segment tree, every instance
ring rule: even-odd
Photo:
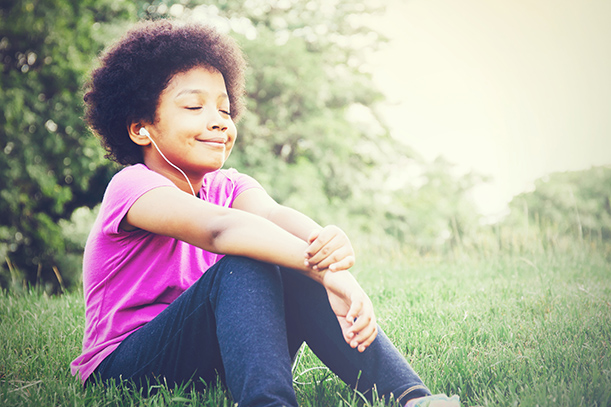
[[[585,239],[602,242],[611,240],[611,167],[606,166],[592,168],[588,170],[553,173],[536,181],[534,190],[516,196],[510,204],[511,213],[506,222],[515,225],[525,224],[540,231],[553,232],[553,236],[563,236],[581,240]]]
[[[413,168],[414,172],[413,178],[403,178],[403,184],[399,181],[391,192],[390,204],[383,224],[386,232],[415,249],[418,253],[442,252],[455,247],[472,247],[474,238],[478,231],[479,216],[474,203],[469,197],[468,192],[478,183],[486,181],[486,177],[473,173],[453,175],[453,165],[442,157],[439,157],[431,163],[421,163]]]
[[[252,0],[247,2],[234,1],[186,3],[182,15],[212,23],[234,36],[243,48],[248,60],[247,95],[248,110],[238,127],[239,137],[228,164],[255,176],[277,200],[304,211],[322,223],[344,221],[344,226],[356,231],[370,222],[378,193],[383,185],[379,180],[384,166],[406,156],[414,156],[412,151],[392,138],[376,113],[376,104],[384,98],[373,84],[371,75],[366,69],[366,57],[383,39],[363,23],[370,13],[383,11],[365,3],[346,0],[325,1],[315,0],[309,2],[285,0],[272,1]],[[171,14],[173,7],[160,6],[153,13],[154,18]]]
[[[369,13],[383,12],[366,1],[340,0],[167,0],[140,1],[114,0],[33,0],[0,2],[0,50],[1,76],[0,102],[5,108],[0,118],[0,174],[1,184],[0,217],[0,257],[9,259],[15,270],[22,270],[30,282],[55,279],[52,270],[55,265],[63,274],[77,276],[81,266],[73,254],[82,251],[84,230],[91,217],[84,208],[91,208],[101,200],[105,186],[117,167],[109,164],[97,140],[91,136],[82,121],[82,83],[96,56],[108,41],[137,18],[193,18],[215,26],[238,39],[248,58],[247,91],[248,110],[238,125],[239,137],[228,164],[257,178],[278,201],[301,210],[322,223],[337,223],[351,232],[377,235],[383,233],[429,250],[428,236],[438,236],[449,227],[458,234],[469,226],[464,207],[456,211],[449,207],[471,186],[459,184],[448,199],[449,166],[425,163],[408,147],[394,139],[376,113],[377,103],[383,99],[367,69],[367,59],[383,39],[365,24]],[[412,188],[404,167],[419,167],[431,181],[424,187]],[[8,262],[4,263],[4,276],[8,275]],[[388,185],[405,186],[401,191]],[[435,211],[444,213],[435,219]]]
[[[95,56],[101,49],[111,27],[108,23],[128,18],[133,8],[128,1],[60,0],[15,0],[0,2],[0,103],[3,107],[0,117],[0,250],[5,285],[10,267],[12,274],[22,272],[30,283],[40,279],[47,281],[56,280],[52,268],[57,266],[60,271],[68,248],[57,222],[70,217],[75,208],[96,205],[100,200],[105,186],[114,169],[103,159],[103,152],[95,138],[91,137],[82,120],[82,84]],[[66,275],[74,274],[77,270],[66,270]]]

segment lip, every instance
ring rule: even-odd
[[[225,138],[221,138],[219,137],[220,138],[201,139],[197,139],[198,142],[207,144],[223,146],[227,143],[227,140]]]

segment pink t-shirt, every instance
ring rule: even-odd
[[[128,232],[119,229],[120,223],[134,202],[145,193],[155,188],[164,186],[177,187],[170,180],[140,164],[123,169],[113,177],[106,190],[97,219],[91,231],[84,251],[83,278],[86,313],[86,321],[82,354],[71,363],[72,375],[80,374],[81,381],[85,382],[101,361],[116,349],[122,340],[154,318],[182,293],[201,277],[204,272],[222,257],[176,239],[139,230]],[[257,180],[231,169],[206,174],[200,194],[203,200],[222,206],[230,207],[237,196],[248,188],[261,188]]]

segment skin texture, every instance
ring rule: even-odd
[[[246,65],[243,55],[237,43],[227,36],[221,35],[212,27],[194,23],[177,22],[166,19],[153,21],[140,21],[101,55],[99,66],[91,72],[91,76],[84,89],[85,117],[88,124],[97,134],[112,160],[122,165],[131,165],[143,162],[142,150],[138,144],[130,144],[126,125],[132,122],[156,122],[156,112],[158,108],[159,96],[176,73],[185,72],[197,66],[212,67],[222,73],[231,107],[231,116],[236,122],[243,111],[244,78]]]
[[[322,227],[302,213],[278,204],[262,189],[250,189],[237,196],[231,209],[211,204],[192,196],[191,185],[195,191],[200,190],[205,173],[220,169],[231,152],[237,135],[236,127],[231,118],[229,102],[223,77],[218,71],[205,67],[198,67],[174,75],[159,97],[155,122],[133,122],[128,125],[130,139],[142,148],[145,165],[172,180],[180,189],[164,187],[154,189],[146,193],[133,204],[120,226],[125,230],[143,229],[150,232],[175,238],[215,253],[239,255],[295,269],[320,283],[325,287],[347,343],[362,352],[372,343],[377,334],[376,320],[371,301],[348,270],[355,262],[354,251],[346,234],[336,226]],[[154,140],[167,159],[183,171],[187,178],[163,159],[149,138]],[[149,132],[150,138],[140,133],[142,126]]]

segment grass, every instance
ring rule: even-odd
[[[376,307],[379,323],[433,392],[459,394],[464,405],[509,406],[611,406],[611,261],[603,255],[575,252],[535,255],[531,256],[507,255],[487,259],[466,257],[447,261],[419,259],[411,261],[400,255],[386,256],[378,255],[362,260],[354,272],[369,293]],[[83,389],[69,373],[68,363],[79,353],[84,317],[82,293],[77,291],[58,297],[48,297],[34,290],[24,294],[4,294],[0,296],[0,406],[49,406],[53,405],[88,406],[232,406],[231,398],[221,386],[211,386],[204,394],[195,394],[180,388],[171,390],[163,386],[156,395],[148,398],[114,387],[106,391],[98,388]],[[300,384],[295,385],[302,406],[355,406],[364,404],[361,399],[325,369],[311,369],[322,364],[307,350],[298,368]]]

